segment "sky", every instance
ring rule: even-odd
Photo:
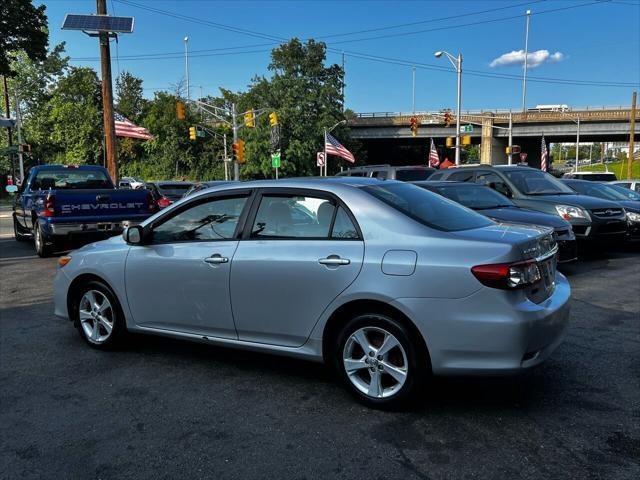
[[[640,86],[640,0],[447,0],[384,1],[380,0],[107,0],[108,14],[135,17],[134,33],[120,35],[118,43],[111,46],[113,75],[125,69],[144,80],[145,96],[152,97],[156,89],[169,89],[185,78],[184,37],[189,37],[191,95],[216,95],[220,87],[242,92],[255,75],[269,75],[270,50],[288,38],[315,39],[328,43],[327,63],[341,63],[344,51],[346,79],[345,106],[357,112],[411,112],[413,95],[413,64],[415,68],[415,104],[417,112],[456,108],[456,74],[446,57],[434,58],[434,51],[443,50],[463,57],[462,110],[520,109],[522,105],[522,81],[525,41],[526,11],[531,9],[528,54],[527,107],[543,104],[565,104],[572,107],[629,105],[632,91]],[[65,13],[94,14],[96,0],[34,0],[34,4],[46,3],[50,29],[50,45],[64,41],[72,65],[99,68],[98,41],[78,31],[62,31],[61,27]]]

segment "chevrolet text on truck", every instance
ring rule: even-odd
[[[32,168],[14,201],[13,222],[15,238],[20,241],[33,237],[37,254],[42,257],[48,256],[68,241],[75,243],[86,243],[118,234],[128,225],[139,223],[155,212],[155,205],[151,200],[151,194],[146,190],[116,189],[106,169],[99,166],[88,166],[43,165]]]

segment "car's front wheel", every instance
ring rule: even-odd
[[[369,406],[380,408],[396,408],[405,404],[416,395],[428,372],[425,356],[402,323],[387,315],[375,314],[363,314],[352,318],[343,328],[338,336],[334,351],[335,366],[348,389],[361,401]]]
[[[92,348],[105,349],[116,345],[126,335],[126,326],[119,302],[108,286],[98,281],[89,281],[74,293],[73,303],[75,322],[81,336]]]

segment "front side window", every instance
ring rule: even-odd
[[[264,195],[261,200],[251,232],[252,238],[267,238],[271,237],[282,238],[328,238],[336,206],[330,200],[307,196],[279,196]]]
[[[193,206],[177,214],[153,229],[153,243],[166,243],[190,241],[210,241],[232,239],[241,213],[247,200],[246,196],[238,197],[214,199]]]
[[[459,171],[461,172],[456,172],[450,175],[446,180],[451,181],[458,181],[465,182],[472,181],[473,179],[473,175],[474,175],[473,171]]]
[[[512,196],[511,192],[509,188],[506,184],[503,179],[493,172],[481,172],[477,173],[475,182],[481,185],[487,186],[497,191],[506,196]]]
[[[374,171],[372,176],[380,180],[386,180],[388,177],[388,172],[386,171]]]
[[[466,230],[488,226],[494,223],[485,217],[439,195],[414,185],[403,183],[385,183],[380,185],[362,187],[364,191],[399,211],[409,217],[425,225],[439,230],[450,231]]]
[[[473,184],[457,185],[438,187],[434,188],[438,193],[458,203],[475,210],[514,206],[514,205],[509,199],[495,191],[487,187],[477,186]]]

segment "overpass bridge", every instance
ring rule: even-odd
[[[502,110],[466,111],[461,114],[461,126],[471,125],[472,131],[460,135],[470,135],[472,144],[480,144],[480,162],[488,164],[503,164],[508,162],[506,148],[509,144],[509,129],[512,136],[512,145],[519,145],[528,155],[527,160],[532,166],[539,165],[542,134],[548,143],[577,142],[578,132],[580,142],[622,142],[629,141],[631,110],[628,106],[577,109],[562,111],[539,111],[515,112]],[[454,149],[446,149],[445,142],[446,137],[455,137],[455,117],[453,113],[450,127],[444,124],[444,112],[419,112],[413,113],[390,112],[361,113],[348,121],[352,137],[361,140],[366,147],[370,163],[392,163],[403,149],[419,150],[422,164],[427,157],[432,137],[439,150],[441,158],[445,156],[452,160],[454,156]],[[413,138],[410,127],[410,120],[415,115],[419,125],[417,136]],[[640,109],[637,109],[634,139],[640,139]]]

